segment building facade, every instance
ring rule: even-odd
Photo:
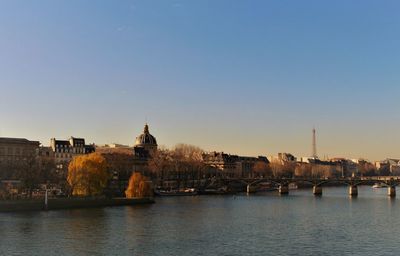
[[[16,177],[16,173],[22,168],[25,168],[37,160],[40,143],[37,141],[31,141],[26,139],[16,138],[0,138],[0,175],[2,179],[12,179]]]
[[[286,163],[295,163],[297,162],[297,158],[293,155],[289,153],[278,153],[278,155],[276,156],[269,156],[268,159],[271,163],[285,164]]]
[[[109,185],[109,188],[113,196],[124,196],[124,192],[128,184],[129,179],[133,172],[140,172],[146,174],[148,170],[148,163],[152,156],[157,150],[157,141],[155,137],[150,134],[148,124],[145,125],[143,133],[136,137],[133,147],[115,144],[116,146],[107,145],[102,147],[97,147],[96,151],[100,153],[104,157],[105,157],[108,163],[108,170],[111,175],[112,173],[112,179]]]
[[[71,160],[76,156],[85,154],[89,154],[95,152],[95,147],[93,144],[87,145],[85,143],[85,139],[72,137],[68,140],[59,140],[52,138],[50,142],[50,147],[52,150],[54,155],[54,159],[58,169],[62,169],[66,168]]]
[[[375,162],[375,167],[381,172],[388,175],[400,175],[400,160],[398,159],[387,158],[387,159],[381,161]]]
[[[204,163],[210,167],[220,171],[220,175],[233,178],[234,177],[248,177],[252,175],[254,165],[258,162],[262,162],[268,164],[269,162],[267,158],[263,156],[255,157],[248,157],[235,155],[227,154],[223,152],[209,152],[202,155]]]

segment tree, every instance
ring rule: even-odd
[[[375,166],[371,163],[367,162],[360,162],[358,165],[358,169],[359,173],[363,176],[372,176],[376,175],[377,171]]]
[[[310,177],[312,174],[312,168],[311,164],[307,163],[301,163],[297,165],[295,169],[295,176],[300,177]]]
[[[28,196],[31,197],[34,189],[37,188],[41,180],[40,169],[39,163],[37,158],[35,155],[31,155],[22,161],[18,163],[17,164],[18,173],[18,177],[21,181],[22,189],[26,191]]]
[[[68,175],[67,180],[71,188],[73,195],[80,196],[93,196],[102,194],[103,191],[106,186],[110,178],[110,176],[107,170],[107,163],[104,157],[97,153],[91,153],[93,154],[78,156],[73,159],[69,165],[68,170]]]
[[[41,158],[39,162],[40,179],[42,183],[53,182],[57,182],[61,179],[59,178],[56,172],[56,165],[54,159],[49,159]]]
[[[342,169],[341,165],[321,164],[312,164],[311,167],[311,176],[314,178],[331,178],[340,177],[341,175]]]
[[[126,188],[125,194],[127,198],[139,198],[152,197],[153,195],[153,188],[152,183],[148,178],[144,176],[139,172],[134,172],[131,176],[129,180],[129,184],[127,190]]]
[[[200,148],[196,146],[187,144],[178,144],[174,147],[173,152],[176,158],[178,158],[188,160],[195,162],[201,162],[202,160],[202,154],[204,151]]]
[[[254,165],[252,169],[253,174],[259,177],[267,177],[272,175],[272,172],[270,167],[266,162],[262,161],[257,161]]]
[[[382,165],[377,172],[378,172],[379,175],[384,176],[390,176],[391,172],[390,171],[390,165],[388,164],[384,164],[386,165]]]
[[[181,187],[196,186],[196,181],[198,181],[203,177],[204,173],[207,168],[203,160],[203,150],[200,148],[192,145],[184,144],[178,144],[172,149],[159,148],[152,156],[148,163],[148,168],[150,171],[150,176],[157,185],[162,187],[165,180],[172,179],[178,181],[172,186]]]
[[[148,167],[153,178],[154,181],[155,179],[158,185],[158,183],[162,186],[163,182],[167,177],[168,179],[168,171],[170,171],[172,167],[173,163],[172,152],[167,149],[158,149],[152,156],[148,163]]]
[[[200,179],[206,167],[204,163],[202,155],[204,151],[200,148],[196,146],[185,144],[177,144],[172,151],[173,167],[175,173],[178,177],[178,182],[183,181],[185,182],[184,187],[187,187],[187,182],[191,179],[192,184],[190,185],[195,186],[194,181]],[[180,184],[177,185],[180,186]]]
[[[272,171],[273,176],[276,177],[282,177],[291,178],[294,174],[295,169],[296,167],[296,163],[288,162],[281,163],[279,162],[273,162],[269,164]]]

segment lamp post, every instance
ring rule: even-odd
[[[48,208],[48,192],[47,185],[46,183],[45,192],[45,209],[47,212]]]

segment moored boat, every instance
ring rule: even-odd
[[[223,189],[215,189],[211,188],[213,189],[205,189],[201,191],[200,190],[200,194],[205,195],[221,195],[229,193],[227,190]]]
[[[294,190],[298,189],[298,185],[297,184],[292,182],[293,183],[289,183],[289,188],[290,190]]]
[[[382,188],[386,188],[388,186],[386,184],[382,183],[376,183],[371,187],[374,189]]]
[[[190,196],[197,195],[198,193],[196,189],[192,188],[185,188],[187,189],[171,190],[155,190],[155,192],[154,192],[156,196]]]

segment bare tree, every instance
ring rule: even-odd
[[[171,151],[167,149],[162,148],[155,151],[148,163],[148,167],[153,179],[159,186],[162,186],[165,179],[168,179],[170,174],[170,170],[172,169],[173,161],[172,155]]]
[[[205,165],[202,158],[203,150],[196,146],[185,144],[178,144],[173,149],[169,150],[165,148],[161,148],[153,154],[148,164],[148,167],[153,176],[156,180],[156,184],[162,186],[164,180],[169,179],[177,180],[177,188],[182,186],[187,187],[190,180],[190,185],[194,186],[196,181],[200,179],[205,169]]]
[[[327,178],[340,177],[341,173],[342,172],[338,169],[341,169],[340,166],[336,165],[318,164],[312,164],[312,169],[311,173],[312,177],[317,178]]]
[[[61,177],[58,177],[57,173],[56,172],[56,165],[54,159],[46,159],[44,158],[39,160],[39,174],[40,182],[42,183],[46,183],[50,182],[51,183],[55,183],[59,182]]]
[[[188,181],[190,180],[192,186],[196,186],[195,181],[199,181],[206,167],[203,161],[202,155],[204,151],[200,148],[196,146],[185,144],[177,144],[174,148],[172,152],[175,171],[176,174],[178,174],[179,180],[184,180],[184,186],[188,186]]]
[[[40,167],[38,159],[35,155],[32,155],[20,162],[18,170],[18,177],[21,181],[22,187],[22,189],[26,191],[29,198],[31,198],[34,189],[37,188],[40,183],[41,179],[40,172]]]
[[[262,161],[257,161],[254,165],[252,169],[253,174],[258,177],[268,177],[272,175],[272,171],[271,168],[266,162]]]
[[[377,174],[377,170],[375,166],[371,163],[367,162],[363,162],[359,163],[357,167],[358,167],[358,172],[363,176],[373,176]]]
[[[282,163],[276,162],[271,162],[270,165],[272,171],[272,175],[275,177],[284,177],[289,178],[293,176],[295,171],[296,165],[296,163],[286,162]]]

